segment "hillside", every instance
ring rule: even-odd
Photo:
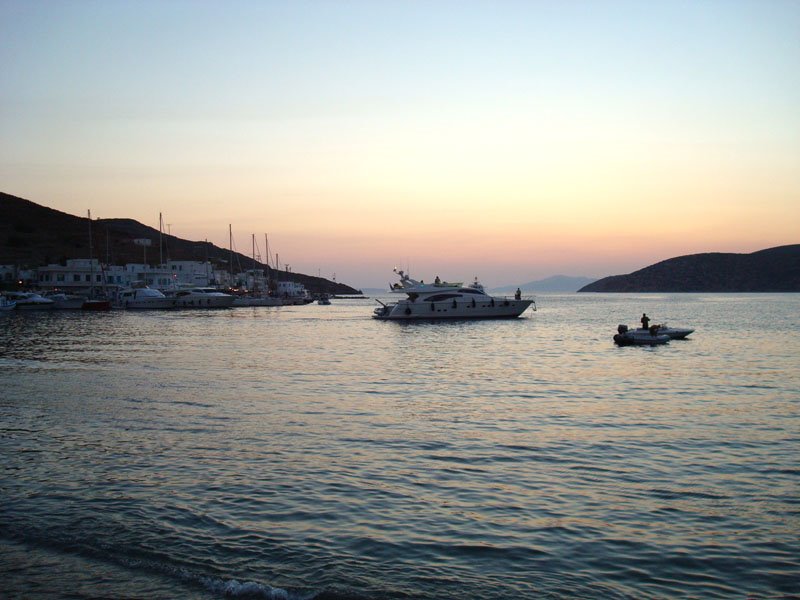
[[[67,259],[89,257],[89,220],[45,207],[25,199],[0,192],[0,263],[30,268],[56,263],[64,264]],[[143,263],[144,257],[143,248],[134,244],[133,239],[151,238],[153,246],[147,249],[147,263],[156,264],[159,258],[159,231],[131,219],[98,219],[91,222],[95,258],[110,264]],[[209,260],[218,268],[227,269],[231,258],[230,251],[204,241],[190,241],[162,233],[166,256],[174,260]],[[256,267],[267,271],[271,278],[302,282],[310,291],[337,294],[355,294],[359,292],[347,285],[299,273],[274,273],[272,267],[256,262]],[[240,253],[233,253],[234,270],[252,268],[253,259]]]
[[[720,253],[708,253],[683,256],[663,261],[626,275],[620,275],[603,278],[580,289],[579,292],[800,292],[800,244],[767,249],[748,254]]]

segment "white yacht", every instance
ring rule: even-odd
[[[440,281],[437,276],[435,283],[429,284],[412,279],[401,270],[397,272],[401,281],[390,286],[390,292],[397,294],[405,294],[406,298],[386,304],[378,300],[381,306],[375,309],[373,317],[377,319],[392,320],[506,318],[514,318],[520,316],[530,305],[536,306],[533,299],[516,296],[512,298],[490,296],[478,281],[466,286],[459,282],[451,283]]]
[[[142,283],[135,283],[129,288],[123,290],[119,293],[118,300],[118,304],[121,308],[130,309],[164,309],[175,308],[177,302],[176,298],[168,298],[161,292],[155,289],[150,288]]]
[[[232,306],[235,300],[235,296],[221,292],[213,288],[194,287],[192,288],[179,290],[173,294],[178,308],[227,308]]]
[[[10,291],[5,294],[10,301],[16,301],[16,310],[52,310],[55,306],[55,301],[45,298],[36,293],[30,292],[18,292]]]

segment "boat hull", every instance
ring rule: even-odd
[[[203,309],[228,308],[233,305],[235,298],[232,296],[190,296],[177,299],[177,307],[187,309]]]
[[[171,309],[176,307],[176,300],[173,298],[143,298],[141,299],[126,299],[121,302],[120,307],[124,309],[136,310],[159,309]]]
[[[533,302],[532,300],[517,300],[495,299],[494,302],[483,300],[473,302],[413,302],[405,301],[386,305],[375,310],[373,317],[380,320],[430,320],[453,319],[494,319],[519,317]]]
[[[45,303],[33,302],[32,303],[21,301],[17,301],[16,308],[17,310],[26,311],[33,311],[52,310],[56,307],[54,302]]]
[[[615,334],[613,339],[616,344],[620,346],[631,346],[635,345],[642,346],[651,346],[667,344],[670,340],[670,337],[664,334],[659,334],[653,335],[646,329],[641,331],[631,331]]]

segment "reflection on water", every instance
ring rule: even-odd
[[[791,295],[545,295],[538,299],[539,311],[517,320],[404,324],[372,320],[369,301],[334,301],[333,305],[215,311],[15,314],[0,320],[0,449],[5,460],[0,487],[0,571],[14,574],[4,584],[10,597],[59,597],[66,588],[78,596],[343,598],[737,597],[794,594],[799,576],[797,447],[800,332],[796,323],[800,299]],[[640,313],[698,330],[688,340],[654,348],[618,348],[610,341],[618,323],[635,324]]]

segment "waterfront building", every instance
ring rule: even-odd
[[[66,261],[66,265],[52,264],[36,269],[36,275],[35,280],[40,288],[46,290],[52,290],[57,289],[72,292],[85,291],[93,286],[97,287],[103,285],[103,268],[97,259],[71,259]]]

